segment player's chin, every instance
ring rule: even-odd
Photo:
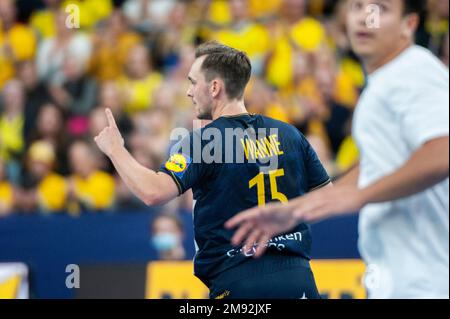
[[[203,118],[202,119],[203,115],[201,111],[200,113],[200,110],[196,108],[195,113],[197,119],[202,120]]]
[[[357,56],[358,55],[361,58],[369,58],[375,54],[376,54],[376,49],[372,43],[358,43],[352,45],[353,50]]]
[[[210,115],[205,113],[206,112],[200,112],[202,111],[198,110],[197,109],[196,114],[197,119],[202,120],[207,120],[211,119],[211,116]]]

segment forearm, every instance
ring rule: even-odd
[[[158,174],[154,171],[147,168],[138,163],[124,147],[121,147],[114,150],[110,156],[110,158],[119,175],[130,190],[141,200],[148,205],[155,204],[157,195],[158,185]]]
[[[423,191],[448,178],[449,172],[449,152],[448,137],[432,141],[421,148],[398,170],[361,190],[361,193],[364,203],[377,203],[395,200],[413,195]]]
[[[334,182],[334,185],[339,186],[347,185],[348,186],[355,186],[355,188],[358,184],[358,182],[360,170],[359,162],[358,162],[349,170]]]

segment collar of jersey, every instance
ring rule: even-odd
[[[252,116],[255,114],[249,113],[240,113],[242,114],[230,115],[225,115],[220,117],[227,118],[235,118],[245,116]]]

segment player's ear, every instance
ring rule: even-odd
[[[218,79],[213,79],[215,80],[212,80],[210,88],[210,93],[213,98],[216,98],[220,93],[222,89],[223,83],[223,82]]]
[[[409,14],[403,19],[402,26],[402,35],[408,38],[414,39],[414,36],[420,22],[420,18],[418,14]]]

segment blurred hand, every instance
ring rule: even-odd
[[[327,187],[300,197],[291,201],[287,204],[270,204],[263,207],[256,207],[238,214],[229,220],[225,225],[228,229],[239,227],[232,239],[232,244],[236,246],[245,241],[245,246],[251,247],[258,242],[258,246],[256,250],[255,257],[261,256],[266,251],[266,242],[275,236],[290,231],[298,224],[302,222],[314,222],[334,216],[358,212],[365,204],[361,191],[357,188],[353,186],[335,186],[333,187]]]
[[[103,153],[109,157],[111,157],[112,153],[117,149],[124,146],[124,140],[121,135],[118,128],[111,111],[108,107],[105,111],[108,123],[108,126],[103,129],[94,139],[97,145]]]
[[[226,222],[225,227],[229,229],[238,227],[232,239],[232,244],[237,247],[245,241],[244,247],[252,247],[257,244],[256,251],[254,257],[259,257],[266,251],[266,244],[270,239],[276,235],[287,232],[292,229],[298,224],[293,214],[294,210],[293,204],[280,203],[278,204],[268,204],[265,206],[253,208],[242,212],[232,218]]]

